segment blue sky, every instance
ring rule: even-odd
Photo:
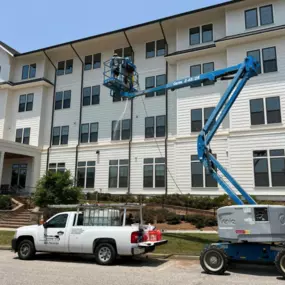
[[[46,1],[32,0],[12,0],[10,1],[2,1],[1,6],[1,29],[0,40],[4,42],[20,52],[24,52],[94,35],[161,18],[207,6],[214,5],[228,0],[142,0],[138,1],[134,0],[125,0],[121,1],[109,0],[50,0]]]

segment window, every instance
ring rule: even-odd
[[[215,108],[216,107],[209,107],[205,108],[193,109],[191,111],[191,132],[199,132],[203,129],[202,128],[207,122]],[[213,123],[214,125],[214,120]],[[210,127],[211,128],[213,125]]]
[[[97,54],[85,56],[84,69],[85,70],[90,70],[93,69],[91,68],[96,69],[101,67],[101,53],[97,53]]]
[[[201,73],[201,65],[193,65],[195,66],[191,66],[190,69],[190,77],[199,76]],[[200,87],[201,85],[201,83],[199,82],[195,83],[193,83],[191,84],[191,88]]]
[[[116,121],[112,121],[112,130],[111,139],[114,140],[126,140],[130,139],[131,133],[131,120],[129,119],[124,119],[126,120]]]
[[[165,158],[154,158],[156,159],[151,158],[147,158],[145,159],[144,160],[144,178],[143,182],[144,188],[152,188],[165,187]]]
[[[262,73],[262,69],[263,71],[263,73],[267,73],[274,72],[278,71],[277,63],[277,59],[276,48],[274,47],[268,47],[270,48],[266,48],[262,49],[262,53],[260,49],[256,50],[250,51],[247,52],[247,56],[251,56],[255,58],[260,64],[260,69],[259,67],[258,73]],[[262,55],[262,61],[261,58],[261,53]]]
[[[166,75],[164,74],[162,75],[160,75],[156,76],[156,87],[162,86],[166,84]],[[166,89],[162,90],[156,92],[156,96],[165,95],[165,90]]]
[[[125,188],[128,186],[129,160],[110,160],[109,163],[109,188]]]
[[[164,39],[163,39],[156,41],[156,56],[164,56],[165,54],[165,49],[166,43]]]
[[[274,72],[277,71],[277,64],[276,49],[275,47],[271,47],[269,48],[264,48],[262,51],[263,63],[263,67],[264,73]]]
[[[100,85],[95,85],[97,86],[87,87],[83,88],[83,106],[95,105],[100,103]]]
[[[214,71],[214,62],[208,62],[210,63],[206,63],[197,65],[190,66],[190,77],[193,77],[201,75],[201,71],[203,68],[203,73],[208,73]],[[203,83],[203,86],[213,85],[215,83],[214,81],[206,80]],[[202,85],[202,83],[196,82],[198,83],[192,83],[191,86],[193,88],[197,87],[201,87]]]
[[[146,117],[145,120],[145,138],[164,137],[166,132],[166,119],[165,115],[161,115],[163,116],[151,117]]]
[[[255,187],[274,187],[285,186],[285,156],[284,149],[277,149],[275,150],[263,150],[253,151],[253,163],[254,171]]]
[[[152,58],[156,56],[158,57],[160,56],[164,56],[166,53],[166,43],[164,39],[161,39],[159,40],[146,43],[146,58]]]
[[[258,20],[257,9],[255,9],[257,8],[245,11],[245,21],[246,29],[253,28],[253,27],[257,27],[258,25]]]
[[[260,50],[255,50],[247,52],[247,56],[251,56],[255,59],[257,60],[257,61],[260,65],[258,69],[258,74],[262,73],[261,72],[261,63],[260,54]]]
[[[19,100],[19,105],[18,112],[31,111],[32,111],[33,107],[33,104],[34,94],[30,93],[31,94],[20,95]]]
[[[62,61],[58,62],[57,74],[58,76],[66,74],[71,74],[73,71],[73,59],[69,59],[71,60]]]
[[[145,87],[146,89],[150,89],[155,87],[155,77],[153,76],[149,77],[146,77],[145,82]],[[152,97],[154,96],[154,92],[152,92],[145,95],[147,97]]]
[[[66,168],[65,167],[65,163],[49,163],[49,171],[55,173],[61,173],[65,172]]]
[[[95,168],[96,162],[94,161],[88,161],[86,162],[78,162],[77,175],[77,186],[85,189],[88,188],[94,188],[95,186]]]
[[[36,64],[33,64],[29,65],[24,65],[22,68],[22,79],[26,79],[33,78],[36,76]]]
[[[266,6],[260,7],[260,23],[261,25],[265,25],[272,24],[274,22],[273,15],[273,9],[272,5],[268,5]]]
[[[52,144],[55,145],[64,145],[68,144],[69,132],[69,126],[63,126],[61,127],[53,127],[53,135]]]
[[[189,37],[190,45],[195,45],[203,43],[212,42],[213,40],[213,25],[211,24],[206,24],[208,25],[204,25],[201,27],[194,27],[189,30]]]
[[[269,97],[267,98],[262,98],[254,99],[250,100],[251,123],[251,125],[260,125],[264,124],[281,123],[280,97]]]
[[[146,58],[151,58],[155,57],[155,42],[153,41],[154,42],[150,42],[146,43]]]
[[[131,60],[132,62],[133,60],[133,52],[131,47],[128,47],[124,48],[117,49],[113,52],[115,53],[120,57],[127,58]]]
[[[81,143],[96,142],[98,141],[98,124],[100,123],[92,123],[88,124],[82,124],[81,127]]]
[[[161,86],[166,84],[166,74],[162,74],[162,75],[146,77],[145,82],[145,87],[146,89],[150,89],[152,88]],[[156,96],[166,95],[165,94],[165,90],[161,90],[156,92]],[[155,92],[151,92],[146,94],[145,97],[154,97]]]
[[[259,12],[257,8],[256,8],[248,10],[245,11],[245,25],[246,29],[254,28],[260,26],[266,25],[274,23],[273,10],[273,6],[271,5],[267,5],[259,8]]]
[[[49,221],[47,226],[49,227],[47,228],[65,228],[68,217],[68,214],[60,214],[56,216]]]
[[[191,155],[191,184],[193,188],[198,187],[217,187],[217,183],[215,179],[208,173],[203,165],[199,160],[197,155]],[[216,159],[216,155],[214,154],[213,155]]]
[[[214,71],[214,62],[209,62],[211,63],[204,63],[203,66],[203,73],[209,73]],[[214,81],[206,80],[207,81],[203,82],[203,86],[213,85],[215,83]]]
[[[55,105],[55,110],[64,109],[70,108],[71,96],[71,90],[68,90],[64,91],[56,92]]]
[[[29,144],[30,138],[30,128],[20,128],[22,129],[17,129],[16,131],[16,135],[15,142],[26,144]]]

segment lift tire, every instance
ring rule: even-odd
[[[283,277],[285,278],[285,249],[284,249],[278,253],[275,259],[275,265],[278,271],[282,276]]]
[[[204,249],[201,254],[200,257],[200,264],[201,266],[207,274],[218,275],[222,275],[227,271],[229,262],[228,259],[226,252],[222,249],[215,246],[211,246],[209,247]]]
[[[100,265],[112,265],[114,262],[116,258],[116,251],[113,245],[109,243],[101,243],[97,245],[94,252],[96,263]]]
[[[18,255],[19,259],[24,260],[30,260],[34,258],[36,253],[34,244],[31,240],[25,239],[20,242],[18,246]]]

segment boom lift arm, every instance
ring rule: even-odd
[[[116,68],[120,70],[115,76],[113,72],[114,66],[112,65],[113,59],[105,62],[104,81],[103,85],[111,90],[111,96],[129,98],[133,98],[162,90],[174,90],[186,87],[193,86],[198,83],[202,83],[212,81],[233,79],[203,128],[198,137],[197,145],[198,155],[199,159],[206,169],[218,183],[222,186],[225,191],[235,203],[241,205],[244,203],[217,172],[219,170],[223,175],[242,196],[246,199],[249,204],[257,204],[254,200],[237,182],[215,158],[212,154],[209,145],[213,137],[216,132],[248,80],[253,76],[257,76],[259,63],[252,57],[246,57],[243,63],[230,67],[203,74],[193,77],[189,77],[160,86],[140,91],[138,89],[139,84],[138,75],[136,71],[136,67],[132,62],[127,59],[119,58],[119,64]],[[131,72],[126,72],[126,69],[131,70]]]

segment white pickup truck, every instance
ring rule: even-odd
[[[93,254],[97,263],[103,265],[109,265],[113,263],[117,256],[131,256],[143,254],[151,252],[158,246],[167,243],[167,240],[162,240],[160,236],[157,240],[149,238],[148,232],[138,224],[133,224],[127,225],[126,219],[127,208],[125,205],[123,213],[118,209],[86,207],[83,211],[76,211],[62,212],[55,215],[49,219],[42,225],[36,225],[26,226],[18,228],[12,241],[13,252],[17,252],[20,259],[25,260],[32,259],[37,252],[65,253],[80,254]]]

